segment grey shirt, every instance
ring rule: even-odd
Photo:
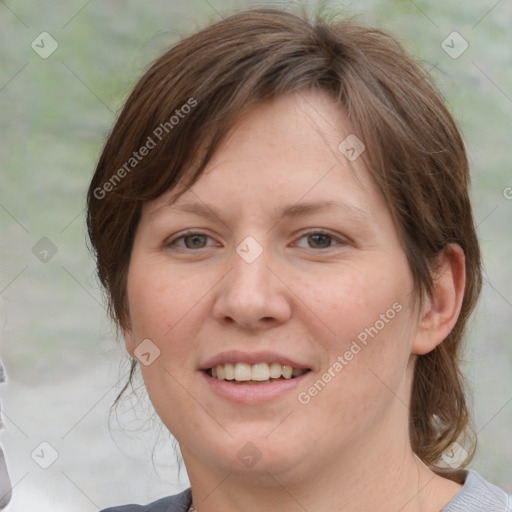
[[[467,470],[464,486],[459,492],[447,505],[441,512],[512,512],[512,497],[496,486],[488,482],[475,471]],[[135,505],[129,505],[105,509],[100,512],[188,512],[192,500],[190,488],[177,495],[162,499],[145,506]]]
[[[463,487],[455,497],[443,508],[442,512],[512,512],[512,496],[506,493],[498,487],[488,482],[477,472],[470,470],[467,473]]]

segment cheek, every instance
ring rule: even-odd
[[[201,326],[199,322],[192,321],[195,316],[202,311],[202,299],[212,287],[205,275],[199,273],[183,275],[168,268],[164,268],[150,262],[144,263],[135,260],[132,264],[128,278],[128,293],[131,319],[134,333],[138,341],[144,338],[150,338],[163,349],[173,351],[180,347],[174,347],[173,339],[182,339],[188,331],[192,332]]]
[[[379,331],[380,324],[367,331],[359,325],[353,325],[345,329],[357,334],[344,337],[339,336],[329,349],[329,356],[325,365],[308,388],[300,389],[297,398],[300,404],[299,412],[305,424],[311,425],[319,439],[330,439],[332,443],[342,443],[349,447],[358,443],[362,439],[371,438],[371,430],[387,423],[384,418],[395,418],[407,413],[406,403],[408,403],[406,370],[410,355],[408,338],[411,333],[411,324],[407,318],[408,313],[405,307]],[[356,338],[359,333],[366,335]],[[296,415],[297,424],[301,423]]]
[[[393,398],[402,385],[410,355],[410,347],[414,333],[414,315],[410,308],[410,296],[412,281],[406,261],[398,256],[387,265],[354,265],[324,279],[315,281],[315,286],[309,288],[308,297],[321,321],[316,332],[315,340],[323,354],[323,367],[313,388],[301,390],[307,394],[301,397],[320,413],[327,411],[334,422],[346,422],[349,415],[356,425],[370,414],[382,409],[387,401]]]
[[[302,291],[303,302],[313,311],[321,323],[324,334],[318,337],[318,341],[330,352],[342,353],[350,348],[352,341],[359,341],[361,346],[373,339],[385,339],[398,336],[399,327],[407,315],[405,311],[409,304],[412,287],[412,279],[405,259],[399,253],[395,259],[390,259],[389,263],[381,260],[372,264],[361,260],[355,263],[341,267],[329,273],[323,273],[316,276],[304,276],[297,280]]]
[[[193,409],[195,402],[191,401],[188,392],[195,368],[194,364],[197,347],[198,332],[203,322],[200,316],[204,315],[204,303],[202,299],[213,286],[204,274],[191,274],[183,275],[159,264],[150,258],[141,258],[136,255],[132,259],[127,286],[133,335],[136,345],[145,339],[150,339],[160,349],[160,355],[148,366],[139,364],[148,395],[157,413],[172,432],[180,432],[183,415],[187,414],[187,409]]]

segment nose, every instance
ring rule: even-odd
[[[270,258],[270,249],[263,249],[260,255],[255,259],[245,257],[242,251],[238,253],[234,251],[230,261],[230,269],[218,288],[213,309],[213,315],[218,321],[235,324],[245,329],[254,330],[272,327],[284,322],[290,318],[292,310],[290,291],[286,284],[286,279],[275,262]]]

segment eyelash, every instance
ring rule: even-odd
[[[178,249],[189,251],[198,251],[202,249],[206,249],[209,247],[202,247],[198,249],[176,246],[176,241],[195,236],[203,236],[211,239],[211,237],[205,233],[194,231],[187,231],[172,239],[164,245],[167,247],[171,247],[173,246],[178,247]],[[304,233],[300,236],[299,240],[305,237],[315,235],[321,235],[329,237],[333,241],[337,242],[345,246],[346,242],[326,231],[321,229],[314,230]],[[320,250],[326,250],[331,249],[335,245],[329,245],[329,247],[323,248],[318,249]],[[311,249],[316,249],[311,247],[307,247]]]

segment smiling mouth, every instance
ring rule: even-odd
[[[295,368],[291,366],[278,363],[262,363],[252,364],[238,362],[234,364],[230,363],[216,365],[206,371],[207,375],[218,380],[230,381],[234,384],[265,384],[282,380],[290,380],[301,376],[311,370]]]

